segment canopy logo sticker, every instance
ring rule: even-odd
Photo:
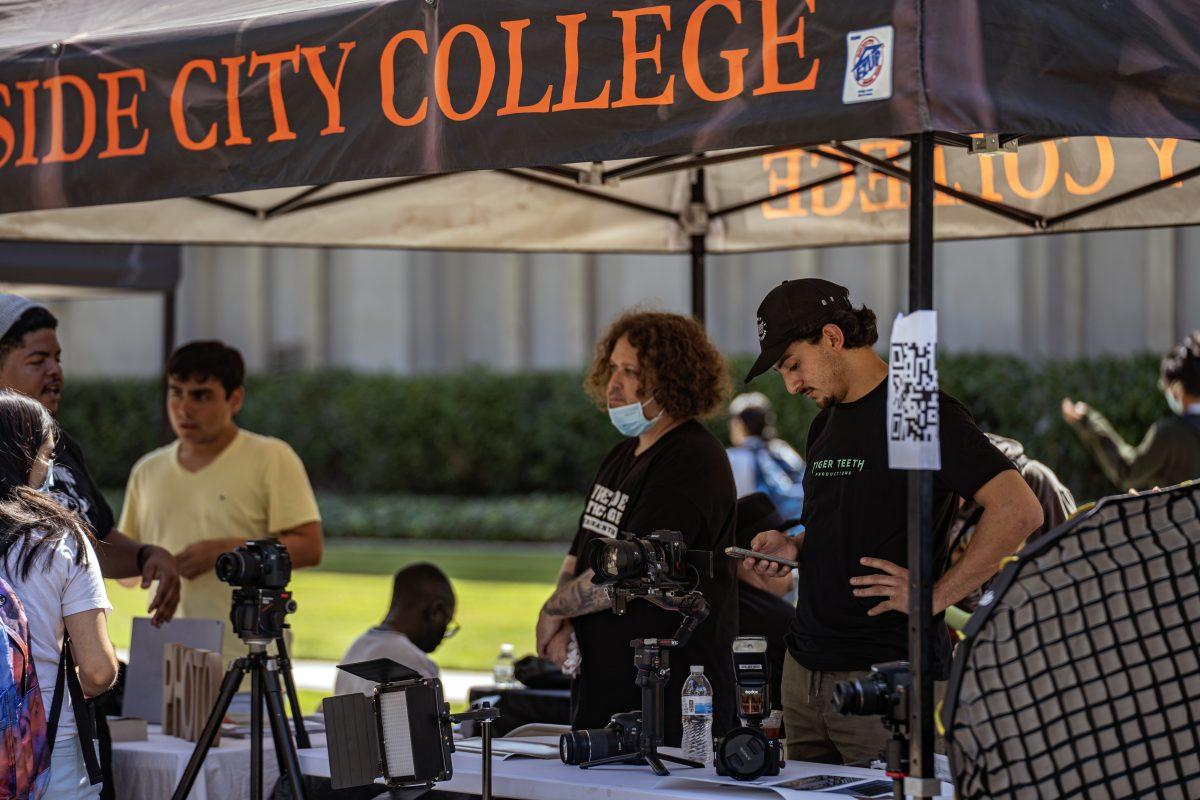
[[[892,58],[893,27],[889,25],[876,28],[852,32],[847,35],[847,63],[843,93],[843,104],[889,99],[892,94]]]

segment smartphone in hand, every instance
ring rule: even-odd
[[[793,568],[798,568],[798,562],[793,560],[777,556],[737,547],[727,547],[725,550],[726,555],[737,559],[753,558],[780,564]]]

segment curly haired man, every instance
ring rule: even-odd
[[[671,636],[681,618],[640,601],[631,603],[623,616],[612,615],[610,599],[602,588],[592,584],[585,558],[591,541],[627,532],[642,535],[661,529],[681,532],[689,548],[714,552],[714,576],[699,583],[712,611],[683,648],[671,652],[672,673],[664,696],[679,697],[690,665],[702,665],[714,691],[714,731],[723,732],[734,726],[734,685],[730,652],[737,630],[737,590],[734,564],[722,552],[734,543],[736,490],[728,460],[720,441],[698,420],[722,408],[730,384],[724,360],[696,320],[677,314],[639,311],[626,313],[615,321],[597,344],[595,357],[584,387],[625,438],[605,457],[590,489],[577,534],[564,562],[557,588],[541,610],[537,628],[538,652],[562,664],[572,630],[578,642],[582,665],[572,687],[572,723],[575,728],[603,727],[612,715],[641,707],[630,641],[636,638]],[[665,744],[678,745],[682,736],[680,714],[666,713]]]

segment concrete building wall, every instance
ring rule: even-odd
[[[597,334],[621,309],[638,305],[687,312],[690,304],[690,268],[687,258],[628,255],[540,255],[298,249],[188,247],[177,304],[178,341],[217,336],[242,349],[251,370],[295,370],[332,366],[370,372],[451,371],[478,364],[495,370],[574,367],[586,362]],[[1040,358],[1161,351],[1200,325],[1200,229],[1167,229],[947,243],[937,245],[935,287],[943,347],[949,351],[992,351]],[[710,258],[707,276],[709,329],[720,347],[729,354],[756,350],[754,312],[763,295],[785,277],[820,276],[849,286],[853,300],[875,308],[884,331],[906,303],[906,248],[876,245]],[[160,367],[161,300],[152,296],[58,302],[68,360],[73,375],[153,374]]]

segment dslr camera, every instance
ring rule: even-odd
[[[901,728],[906,726],[908,713],[907,694],[910,681],[909,665],[907,661],[897,661],[872,665],[868,674],[865,678],[835,684],[832,705],[835,711],[844,715],[881,716],[887,725]]]
[[[711,577],[713,561],[711,552],[689,550],[680,531],[659,530],[644,536],[638,536],[623,532],[615,539],[594,539],[587,555],[587,563],[594,573],[592,583],[610,588],[613,598],[615,614],[624,614],[626,602],[632,597],[667,595],[695,591],[701,577]]]
[[[215,566],[216,575],[222,581],[234,586],[282,589],[290,582],[292,563],[287,549],[275,539],[250,540],[244,545],[219,556]]]
[[[766,734],[762,721],[771,714],[771,672],[766,638],[758,636],[736,637],[732,648],[738,703],[738,715],[744,724],[717,740],[714,749],[717,774],[745,781],[779,774],[783,753],[779,739]]]
[[[613,715],[608,725],[603,728],[570,731],[561,735],[559,745],[560,760],[565,764],[575,766],[613,756],[625,754],[636,755],[639,751],[639,739],[641,732],[641,713],[632,711]]]
[[[276,639],[282,636],[286,615],[295,612],[297,606],[290,592],[284,590],[290,580],[292,565],[287,548],[274,539],[252,540],[234,550],[220,555],[216,563],[216,574],[219,579],[234,586],[230,619],[235,633],[244,640]]]

